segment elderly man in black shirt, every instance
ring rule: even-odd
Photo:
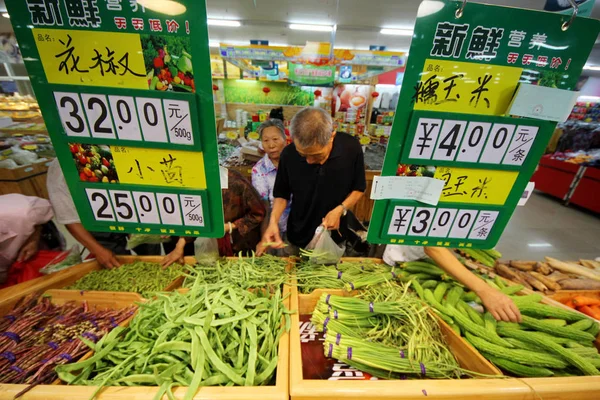
[[[344,133],[334,132],[332,119],[327,111],[316,107],[307,107],[296,114],[291,123],[291,131],[293,142],[282,151],[273,193],[274,203],[269,223],[257,252],[262,253],[269,247],[279,248],[283,246],[279,231],[278,222],[289,201],[293,198],[288,222],[287,239],[293,246],[304,247],[310,242],[320,224],[329,230],[337,230],[348,210],[356,204],[363,194],[366,184],[363,153],[359,142],[354,138]]]

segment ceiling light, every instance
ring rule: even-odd
[[[553,245],[549,243],[529,243],[528,246],[531,247],[553,247]]]
[[[391,35],[408,36],[412,36],[413,32],[413,30],[409,29],[394,29],[384,28],[382,29],[381,29],[380,33],[386,35]]]
[[[596,66],[588,65],[587,64],[582,68],[585,70],[587,70],[600,71],[600,66]]]
[[[240,21],[233,20],[215,19],[207,19],[208,25],[211,26],[219,26],[236,27],[240,27],[241,25]]]
[[[220,47],[220,43],[216,41],[209,41],[209,47],[217,48]]]
[[[180,15],[186,12],[186,7],[177,1],[171,0],[137,0],[138,4],[148,9],[156,12],[162,14],[170,15],[171,16]]]
[[[5,12],[6,13],[2,13],[2,16],[5,18],[10,18],[10,17],[9,13]]]
[[[299,24],[291,24],[290,23],[289,28],[293,30],[317,31],[324,32],[331,32],[333,29],[333,27],[329,25],[321,25]]]

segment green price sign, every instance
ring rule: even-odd
[[[206,17],[205,2],[182,0],[175,2],[150,2],[98,0],[24,0],[7,2],[8,11],[43,115],[62,169],[82,222],[89,231],[223,237],[223,218]]]
[[[369,242],[448,247],[492,248],[500,238],[554,130],[556,122],[510,115],[520,95],[519,86],[534,85],[552,96],[563,97],[573,90],[599,31],[599,21],[544,12],[452,1],[423,1],[419,9],[406,70],[381,177],[375,180],[372,195],[376,200],[368,235]],[[544,103],[540,100],[540,107],[533,103],[529,115],[543,114]]]

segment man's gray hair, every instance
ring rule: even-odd
[[[328,111],[318,107],[306,107],[297,113],[293,118],[291,122],[291,134],[294,140],[302,147],[309,147],[314,145],[318,145],[322,147],[327,145],[332,138],[333,128],[333,121],[331,116]]]
[[[269,119],[260,124],[260,125],[257,130],[257,132],[259,135],[260,139],[262,139],[262,134],[265,129],[270,127],[274,127],[278,128],[283,139],[286,140],[285,129],[285,128],[282,121],[278,119]]]

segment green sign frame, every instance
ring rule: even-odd
[[[479,174],[487,172],[515,178],[512,185],[496,188],[507,196],[500,205],[468,198],[470,193],[465,190],[463,200],[441,202],[446,193],[453,189],[448,177],[437,207],[413,200],[403,199],[376,200],[367,238],[372,243],[448,247],[493,248],[507,225],[528,182],[554,130],[555,122],[510,117],[504,114],[519,84],[534,84],[575,91],[576,84],[600,28],[599,21],[579,17],[568,23],[572,16],[528,10],[455,1],[425,1],[420,5],[402,87],[381,176],[392,177],[402,174],[406,167],[426,171],[441,168],[451,171],[457,169]],[[521,158],[512,157],[506,137],[515,140],[520,126],[530,127],[536,134]],[[465,147],[471,124],[477,123],[486,127],[484,138],[477,153],[468,161],[458,151],[473,150]],[[479,102],[483,84],[489,80],[503,88],[492,101]],[[454,83],[467,76],[472,87],[459,92]],[[427,143],[427,151],[420,155],[417,143]],[[491,71],[489,77],[476,71]],[[484,155],[489,145],[491,155]],[[432,137],[426,136],[432,131],[436,132]],[[499,131],[505,135],[492,136]],[[516,76],[515,68],[522,68]],[[452,73],[444,68],[453,68]]]
[[[33,1],[7,1],[7,7],[40,108],[82,223],[90,231],[216,237],[224,236],[223,215],[209,51],[205,1],[182,0],[168,9],[161,9],[158,3],[145,8],[134,0],[108,2],[97,0],[76,1],[68,8],[64,0]],[[66,56],[56,69],[51,69],[53,58],[48,56],[59,42],[70,52],[54,56]],[[134,71],[132,59],[139,59],[142,51],[144,71]],[[136,43],[139,52],[121,52],[125,43]],[[92,48],[98,55],[90,60],[83,55]],[[178,165],[171,154],[179,155],[184,162]],[[163,162],[150,163],[164,154]],[[70,130],[76,124],[79,135]],[[138,168],[128,166],[135,159]]]

